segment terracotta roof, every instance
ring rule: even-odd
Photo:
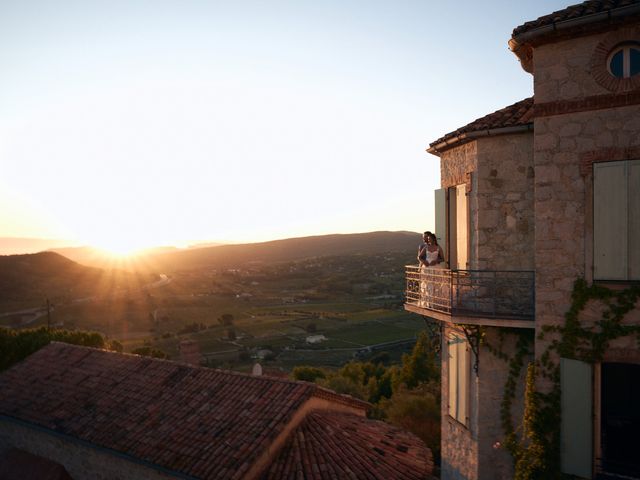
[[[363,409],[367,407],[367,403],[323,389],[309,383],[267,378],[186,365],[178,363],[53,342],[0,375],[0,415],[15,418],[105,448],[114,450],[140,461],[197,478],[241,478],[287,424],[302,404],[311,397],[321,397]]]
[[[289,438],[288,442],[263,476],[261,480],[277,480],[285,478],[317,479],[368,478],[393,479],[432,479],[433,464],[431,454],[422,441],[413,435],[400,429],[379,421],[363,419],[354,415],[337,413],[315,412],[309,414]]]
[[[572,20],[583,19],[586,23],[589,16],[594,15],[593,20],[611,21],[611,11],[619,9],[631,10],[634,5],[640,5],[640,0],[590,0],[582,3],[570,6],[547,15],[542,16],[535,20],[527,22],[513,30],[513,37],[523,34],[542,27],[553,26],[559,23]],[[624,11],[620,11],[620,18],[626,16]],[[601,19],[596,17],[595,14],[604,14]]]
[[[430,144],[429,153],[436,153],[467,142],[478,136],[491,133],[492,130],[529,125],[533,123],[533,97],[530,97],[480,118],[454,131],[447,134]],[[470,135],[478,132],[481,135]]]

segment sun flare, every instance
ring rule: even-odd
[[[134,241],[132,239],[122,238],[114,238],[106,240],[105,239],[91,243],[95,248],[105,253],[106,255],[117,258],[127,258],[134,257],[150,246],[149,245]]]

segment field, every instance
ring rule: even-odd
[[[246,370],[258,361],[267,366],[288,371],[294,366],[303,364],[337,367],[354,358],[362,359],[384,351],[396,359],[410,348],[423,326],[423,319],[402,309],[403,271],[406,255],[386,254],[377,256],[355,255],[247,266],[230,269],[210,268],[174,272],[153,288],[116,292],[53,304],[50,323],[60,328],[98,331],[122,344],[127,352],[144,345],[165,351],[172,359],[180,359],[180,342],[195,341],[207,365]],[[47,324],[47,314],[31,320],[14,315],[0,318],[4,323],[19,327],[33,327]]]

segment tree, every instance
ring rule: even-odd
[[[169,358],[168,354],[161,350],[148,346],[143,346],[132,350],[131,353],[143,356],[148,356],[148,357],[165,359]]]
[[[413,389],[419,385],[439,378],[439,370],[436,359],[436,354],[431,345],[431,341],[426,332],[421,332],[411,354],[404,354],[402,358],[402,368],[398,379],[400,383],[404,383],[409,389]]]
[[[97,332],[93,332],[61,330],[50,330],[44,327],[38,329],[14,330],[4,328],[0,328],[0,371],[5,369],[32,354],[52,341],[57,341],[61,342],[98,348],[106,348],[105,340],[103,336]]]
[[[223,314],[218,319],[219,323],[224,326],[230,326],[232,325],[234,320],[234,316],[231,314]]]
[[[292,374],[293,379],[302,381],[315,382],[319,379],[325,379],[326,377],[325,372],[319,368],[308,366],[298,366],[293,369]]]
[[[420,388],[413,390],[402,388],[389,399],[381,400],[380,405],[389,422],[410,431],[423,440],[431,450],[435,459],[439,462],[440,450],[440,400],[439,395],[433,391],[439,388],[437,384],[423,384]]]

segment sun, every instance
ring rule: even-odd
[[[95,248],[105,253],[106,255],[117,258],[128,258],[136,256],[150,246],[147,244],[133,239],[120,237],[120,238],[103,239],[91,243]]]

